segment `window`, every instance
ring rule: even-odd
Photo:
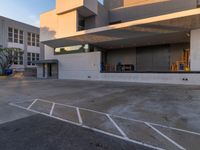
[[[14,29],[11,27],[9,27],[8,30],[8,42],[11,42],[23,44],[24,42],[24,32],[22,30]]]
[[[23,52],[21,52],[20,51],[19,56],[18,64],[23,65]]]
[[[19,33],[18,35],[18,29],[14,29],[14,43],[18,43],[19,39],[18,37]]]
[[[32,65],[35,65],[34,61],[36,61],[36,54],[34,53],[32,53]]]
[[[57,48],[54,50],[54,54],[57,55],[64,54],[79,53],[84,53],[93,51],[93,47],[92,46],[87,44],[82,44],[84,45],[79,45],[64,47]]]
[[[41,35],[37,34],[36,39],[36,46],[39,47],[40,47],[40,36]]]
[[[27,55],[27,65],[31,66],[29,65],[35,66],[35,61],[38,61],[40,58],[40,54],[38,53],[32,53],[28,52]]]
[[[27,42],[28,46],[31,46],[31,34],[32,33],[28,32],[28,44]]]
[[[31,53],[27,53],[27,65],[31,65]]]
[[[37,45],[34,43],[36,43],[35,39],[36,41],[36,34],[32,33],[32,46],[33,46]]]
[[[38,34],[33,33],[29,32],[28,33],[28,41],[27,39],[28,43],[27,42],[28,46],[35,46],[40,47],[40,35]]]
[[[85,30],[85,18],[83,16],[79,15],[78,18],[78,31]]]
[[[9,27],[8,30],[8,42],[13,42],[13,28]]]
[[[18,53],[16,52],[14,52],[14,64],[17,65],[18,65]]]
[[[22,34],[24,34],[22,30],[20,30],[19,33],[19,43],[22,44],[23,44],[24,35]]]
[[[36,55],[36,59],[37,61],[40,60],[40,54],[37,53]]]
[[[17,65],[23,65],[23,52],[14,52],[14,64]]]

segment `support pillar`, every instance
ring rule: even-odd
[[[200,71],[200,29],[195,29],[197,30],[193,30],[191,31],[190,44],[191,45],[190,52],[190,65],[191,71]]]

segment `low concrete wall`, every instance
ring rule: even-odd
[[[188,73],[184,74],[178,73],[103,73],[101,74],[100,74],[98,79],[97,80],[107,81],[111,81],[128,82],[147,83],[158,83],[163,84],[161,83],[168,84],[176,84],[195,85],[200,85],[200,75],[199,73],[193,74]],[[184,81],[183,79],[187,77],[188,81]]]
[[[98,78],[98,77],[100,70],[100,52],[93,52],[89,53],[84,53],[72,54],[56,56],[54,57],[59,60],[59,78],[62,79],[83,79]]]
[[[43,75],[43,65],[39,64],[41,65],[37,65],[37,78],[44,78]]]
[[[67,79],[88,80],[108,81],[127,82],[149,83],[153,83],[176,84],[200,85],[200,73],[100,73],[101,53],[102,52],[80,53],[76,54],[56,55],[53,54],[53,49],[48,47],[46,47],[45,56],[46,59],[57,59],[59,62],[59,79]],[[188,80],[189,81],[184,81],[183,78],[187,78]]]

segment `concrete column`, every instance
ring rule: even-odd
[[[190,55],[191,65],[191,71],[200,71],[200,29],[195,29],[197,30],[192,30],[191,33],[190,43],[191,45],[191,51],[190,49],[191,53]]]
[[[45,69],[44,67],[45,71],[45,78],[48,78],[48,64],[45,64]]]
[[[27,44],[28,40],[28,35],[27,37],[28,32],[24,30],[24,59],[23,57],[24,68],[27,68],[27,64],[28,60],[27,59],[27,53],[28,49],[27,51],[28,48]]]

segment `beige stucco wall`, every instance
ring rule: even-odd
[[[71,11],[72,10],[80,7],[84,5],[84,0],[72,0],[74,1],[70,0],[56,0],[56,13],[58,14],[63,13],[67,11]]]
[[[39,40],[44,41],[53,40],[53,39],[65,37],[68,35],[75,33],[77,30],[77,12],[76,10],[66,13],[59,15],[56,14],[56,10],[52,10],[54,11],[50,11],[41,15],[40,19],[41,21],[40,27],[41,27],[40,31],[41,35],[41,39]]]
[[[55,38],[56,36],[56,31],[58,27],[57,21],[58,19],[56,14],[56,10],[52,10],[52,11],[47,12],[41,15],[40,18],[40,36],[41,34],[40,39],[42,41],[51,40]]]
[[[56,38],[61,38],[74,33],[77,31],[77,11],[76,10],[60,15],[58,15],[58,27],[57,31]]]
[[[124,7],[135,6],[144,5],[157,3],[169,1],[171,0],[124,0],[124,5],[123,3]]]
[[[149,4],[131,6],[131,2],[129,7],[123,7],[114,9],[110,11],[110,22],[113,22],[121,20],[123,22],[135,20],[145,18],[162,15],[175,12],[187,10],[196,8],[197,6],[197,1],[195,0],[169,0],[160,2],[156,2],[154,1],[156,0],[150,0],[155,2],[154,3],[147,3]],[[128,3],[126,4],[128,5]]]
[[[95,14],[97,14],[97,2],[98,4],[97,0],[56,0],[56,13],[59,14],[65,13],[73,10],[82,8],[86,8]]]

